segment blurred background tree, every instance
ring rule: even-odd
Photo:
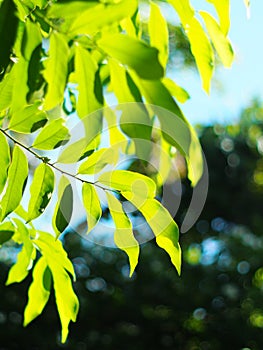
[[[199,127],[200,138],[208,163],[210,179],[210,186],[206,205],[196,225],[187,233],[181,236],[184,258],[182,276],[178,277],[167,256],[150,242],[142,247],[141,261],[133,278],[129,280],[126,256],[120,251],[94,245],[73,232],[64,236],[65,247],[73,261],[78,278],[76,290],[80,300],[81,308],[77,324],[71,325],[71,335],[66,344],[60,345],[58,327],[54,327],[58,318],[55,307],[50,302],[42,317],[35,321],[25,329],[21,328],[23,310],[27,300],[27,287],[30,282],[30,277],[23,283],[16,286],[4,287],[8,267],[15,253],[12,247],[5,247],[1,251],[0,318],[0,350],[27,349],[41,350],[65,348],[74,350],[95,349],[125,349],[129,350],[160,349],[200,350],[235,349],[259,350],[263,348],[263,269],[262,265],[263,243],[263,205],[262,201],[263,185],[263,107],[259,100],[255,100],[242,112],[239,123],[235,125],[219,125]],[[191,188],[186,181],[183,185],[183,197],[176,220],[180,221],[191,196]]]

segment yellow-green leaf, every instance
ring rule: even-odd
[[[64,92],[66,83],[68,68],[69,50],[66,37],[62,34],[55,31],[53,31],[50,36],[50,44],[48,54],[49,56],[45,62],[45,68],[43,72],[44,77],[48,85],[47,92],[45,96],[45,100],[44,105],[45,109],[49,110],[55,107],[63,101],[64,97]]]
[[[124,211],[120,202],[111,194],[107,192],[107,198],[110,212],[113,220],[115,224],[116,228],[114,235],[114,241],[117,247],[124,251],[128,255],[129,259],[130,267],[130,275],[131,277],[138,263],[139,253],[139,245],[133,234],[132,225],[128,217]]]
[[[169,53],[169,34],[168,29],[167,22],[163,16],[159,7],[159,6],[152,2],[151,1],[149,24],[149,28],[150,42],[151,46],[156,47],[159,51],[159,60],[165,70],[168,61]]]
[[[221,29],[224,35],[226,36],[228,33],[230,25],[230,1],[228,0],[206,0],[209,2],[213,4],[217,12],[219,19]]]
[[[137,8],[138,4],[137,0],[124,0],[117,3],[107,4],[99,4],[88,9],[78,16],[76,18],[72,23],[69,29],[69,32],[72,36],[82,34],[90,34],[95,33],[105,27],[118,22],[127,17],[131,17],[135,12]]]
[[[156,243],[169,254],[172,262],[180,275],[181,269],[181,249],[178,241],[179,239],[179,230],[177,225],[174,221],[167,209],[162,206],[162,204],[155,199],[142,197],[133,193],[129,192],[122,192],[122,195],[133,204],[142,213],[153,232],[156,237]]]
[[[75,49],[76,50],[75,57],[75,77],[78,85],[78,89],[79,93],[77,104],[77,111],[80,118],[85,118],[91,113],[99,109],[103,106],[103,100],[102,89],[98,72],[98,68],[97,64],[88,51],[83,48],[78,44]],[[95,130],[96,133],[100,132],[100,128],[99,130]]]
[[[58,190],[58,201],[54,212],[53,221],[53,227],[55,231],[57,236],[58,236],[65,230],[69,223],[70,222],[73,210],[73,190],[70,181],[64,176],[62,176],[59,183]]]
[[[28,162],[26,157],[22,150],[16,145],[15,145],[12,156],[12,161],[8,171],[7,183],[5,192],[0,203],[0,206],[2,210],[1,216],[1,220],[4,220],[4,218],[16,209],[20,203],[23,193],[27,178],[28,174]]]
[[[178,102],[183,103],[187,101],[190,97],[187,91],[177,84],[171,79],[166,77],[162,79],[162,82],[167,89],[170,93]]]
[[[8,170],[10,163],[10,151],[8,143],[4,135],[0,130],[0,148],[1,152],[0,161],[0,194],[1,194],[3,190],[7,180],[7,176]]]
[[[87,218],[88,228],[87,233],[88,233],[96,226],[100,219],[102,214],[102,211],[99,198],[96,190],[94,186],[94,185],[88,183],[84,183],[82,189],[82,193],[83,203],[87,213]]]
[[[218,24],[214,18],[208,13],[204,11],[200,11],[200,14],[204,20],[206,27],[211,38],[213,44],[224,66],[229,68],[232,64],[234,57],[234,55],[232,47],[230,42],[228,39],[221,30]]]
[[[145,196],[147,198],[151,198],[155,197],[156,193],[156,185],[152,179],[144,175],[130,171],[124,170],[116,170],[112,171],[106,172],[99,176],[98,181],[102,184],[114,189],[121,191],[126,191],[133,192],[139,194],[141,190],[147,189]]]
[[[30,239],[30,234],[28,230],[24,224],[20,221],[18,219],[14,219],[15,223],[17,227],[16,234],[19,235],[19,240],[23,243],[22,249],[18,254],[16,263],[12,266],[9,272],[7,282],[6,280],[6,285],[8,285],[16,282],[20,282],[25,279],[29,272],[32,266],[33,261],[36,256],[36,252],[32,242]]]
[[[148,45],[144,42],[124,34],[113,34],[109,35],[106,35],[97,41],[98,46],[104,51],[111,57],[117,60],[121,63],[128,66],[136,72],[141,78],[146,79],[158,79],[164,76],[164,70],[160,63],[158,59],[158,50],[155,48]]]
[[[78,313],[79,303],[73,289],[71,280],[68,274],[69,271],[75,278],[74,270],[72,264],[68,258],[66,253],[60,241],[55,239],[54,237],[49,234],[44,232],[40,232],[40,237],[34,241],[34,242],[39,248],[43,256],[44,257],[51,272],[54,286],[55,298],[61,323],[62,329],[61,342],[63,343],[66,341],[68,333],[68,328],[70,321],[75,322]]]
[[[68,129],[64,126],[64,119],[60,118],[52,121],[43,128],[38,135],[35,140],[32,146],[33,147],[37,149],[44,150],[51,150],[56,148],[60,146],[64,143],[69,139],[69,133]]]
[[[41,104],[38,100],[35,104],[26,106],[26,107],[21,110],[18,110],[13,113],[9,124],[8,128],[17,132],[26,133],[31,133],[38,129],[39,128],[45,125],[47,121],[47,117],[46,113],[39,108]]]
[[[28,293],[28,302],[25,309],[24,314],[24,321],[23,325],[25,326],[27,325],[38,316],[41,314],[48,300],[50,295],[51,281],[51,275],[50,270],[47,265],[46,261],[42,256],[37,262],[34,268],[33,273],[33,280],[29,288]]]
[[[42,163],[35,169],[33,180],[30,189],[30,194],[31,194],[29,203],[28,208],[28,215],[27,220],[28,222],[36,218],[42,214],[47,206],[51,198],[52,193],[54,188],[54,174],[52,170],[48,165]]]
[[[99,172],[105,167],[109,164],[115,164],[118,160],[118,154],[116,149],[114,148],[103,148],[91,154],[80,166],[78,172],[80,174],[95,174]]]
[[[9,72],[11,73],[6,73],[3,80],[0,83],[0,97],[1,95],[0,102],[0,112],[1,112],[6,109],[9,108],[12,102],[13,91],[13,87],[15,80],[15,70],[13,69]]]

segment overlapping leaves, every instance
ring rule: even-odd
[[[82,184],[82,200],[87,215],[88,233],[99,224],[102,212],[98,188],[106,192],[109,210],[115,225],[114,242],[128,255],[131,275],[138,263],[139,246],[133,231],[132,223],[122,203],[125,198],[144,216],[156,238],[156,243],[168,253],[173,264],[180,274],[181,256],[178,227],[169,213],[156,198],[156,183],[147,176],[125,170],[104,171],[109,164],[115,166],[121,154],[132,154],[145,160],[149,157],[155,121],[161,126],[160,143],[165,151],[175,146],[186,159],[188,166],[188,176],[194,187],[200,179],[203,169],[201,148],[194,130],[186,120],[176,101],[185,102],[189,97],[186,91],[165,75],[169,56],[169,36],[167,22],[162,13],[162,8],[155,3],[151,3],[148,29],[149,43],[142,38],[138,13],[139,9],[137,0],[103,1],[90,1],[2,0],[0,4],[0,40],[2,47],[0,64],[0,246],[11,240],[21,247],[16,262],[10,271],[7,284],[23,281],[34,265],[33,280],[28,293],[29,298],[24,317],[25,326],[42,312],[49,298],[52,284],[62,327],[62,343],[67,339],[69,322],[76,320],[79,303],[72,287],[73,268],[58,237],[69,227],[73,211],[74,193],[70,179],[80,180]],[[229,68],[233,60],[233,52],[227,35],[229,30],[229,0],[206,0],[215,7],[218,19],[214,18],[207,12],[199,11],[198,17],[189,0],[166,0],[176,10],[189,41],[205,90],[209,92],[214,66],[215,51],[224,65]],[[74,95],[71,108],[84,123],[85,137],[64,148],[57,161],[61,163],[78,163],[78,172],[68,176],[41,151],[49,152],[65,144],[70,138],[68,127],[69,123],[63,112],[68,101],[65,94]],[[42,216],[52,199],[56,181],[58,190],[53,217],[53,235],[34,229],[34,220]],[[106,105],[104,93],[107,88],[112,91],[119,103],[138,103],[131,114],[127,108],[122,108],[119,120],[113,110],[103,113],[100,109]],[[166,151],[168,159],[161,158],[157,184],[162,186],[168,174],[172,156]],[[100,146],[100,136],[105,118],[108,124],[110,149]],[[99,176],[95,185],[84,177],[95,174]],[[29,154],[40,160],[37,165],[29,163]],[[59,172],[63,174],[58,182],[56,176]],[[30,186],[26,186],[28,178]]]

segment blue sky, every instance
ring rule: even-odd
[[[176,77],[176,81],[186,88],[192,98],[181,107],[187,117],[193,124],[200,123],[204,123],[208,124],[217,122],[230,123],[234,123],[238,118],[240,111],[249,104],[252,98],[257,97],[263,99],[263,46],[262,42],[263,26],[263,0],[251,0],[251,18],[247,19],[245,7],[242,0],[231,0],[231,21],[230,38],[234,48],[236,55],[234,63],[231,69],[218,68],[214,77],[211,92],[209,96],[201,89],[201,83],[199,77],[193,72],[184,72],[179,76]],[[196,6],[194,0],[192,5]]]

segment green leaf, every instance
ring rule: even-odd
[[[37,246],[41,253],[45,258],[47,262],[49,267],[51,268],[53,263],[58,265],[70,273],[74,279],[75,281],[75,274],[73,266],[71,262],[68,258],[67,254],[63,247],[62,243],[60,241],[50,234],[42,231],[41,230],[38,234],[37,239],[33,240],[33,243]]]
[[[6,242],[10,240],[13,235],[15,231],[15,229],[14,225],[10,222],[6,222],[1,224],[0,225],[0,246],[4,244]]]
[[[42,163],[35,169],[33,180],[30,189],[30,193],[31,195],[28,207],[28,213],[27,222],[28,222],[36,218],[42,214],[47,206],[51,198],[52,193],[54,188],[54,174],[52,170],[48,165]]]
[[[186,32],[189,39],[190,44],[192,53],[194,55],[196,62],[202,81],[203,88],[206,92],[210,92],[210,87],[211,79],[213,74],[214,66],[214,55],[212,47],[210,42],[200,23],[196,18],[192,18],[192,21],[188,25]]]
[[[8,0],[4,0],[1,5],[0,10],[0,40],[1,44],[0,65],[0,81],[2,80],[6,69],[10,62],[10,58],[13,46],[16,36],[18,24],[18,19],[15,13],[16,9],[14,5],[13,1]]]
[[[94,60],[89,52],[78,45],[76,46],[75,63],[75,74],[78,85],[79,94],[78,98],[77,107],[77,111],[80,118],[85,118],[91,113],[103,107],[103,102],[102,87],[99,79],[97,63]],[[94,131],[99,133],[101,129],[97,130]],[[91,127],[91,125],[88,126]]]
[[[149,28],[150,42],[151,46],[156,47],[159,51],[159,61],[165,70],[168,60],[169,54],[169,33],[167,23],[161,12],[159,6],[152,2],[150,4],[150,9]]]
[[[225,36],[228,34],[230,25],[230,1],[228,0],[207,0],[208,2],[213,4],[217,12],[219,19],[220,23],[220,27],[222,31]]]
[[[28,72],[29,62],[26,60],[21,56],[18,61],[18,62],[14,64],[13,68],[12,68],[15,79],[14,78],[13,88],[12,99],[11,108],[12,112],[14,112],[23,108],[27,105],[27,96],[29,89],[28,84],[27,86],[28,76]],[[19,91],[19,93],[16,92]]]
[[[37,128],[44,126],[47,121],[47,117],[46,113],[39,108],[41,106],[41,102],[39,101],[35,103],[35,104],[27,106],[21,110],[15,111],[12,116],[10,122],[10,123],[8,128],[17,132],[26,133],[30,133],[34,132]]]
[[[214,18],[208,13],[204,11],[199,11],[200,14],[204,20],[206,26],[209,34],[212,40],[212,42],[224,66],[229,68],[232,64],[234,57],[234,55],[232,47],[230,42],[221,30],[218,24]]]
[[[28,20],[25,24],[25,29],[23,35],[21,49],[23,55],[25,59],[29,61],[33,52],[42,42],[42,38],[40,28],[38,24]]]
[[[179,0],[181,1],[173,0],[168,0],[168,1],[175,9],[179,16],[181,21],[184,26],[191,21],[194,15],[194,10],[191,5],[189,0]]]
[[[80,118],[85,118],[91,113],[103,107],[103,99],[102,88],[98,72],[98,68],[97,64],[89,52],[79,45],[74,49],[76,49],[75,58],[75,74],[76,80],[78,84],[78,88],[79,94],[77,104],[77,112]],[[96,128],[95,132],[100,132],[100,128],[98,131]]]
[[[32,266],[33,261],[36,256],[36,251],[30,238],[30,234],[28,230],[24,224],[18,219],[14,219],[15,225],[16,223],[17,229],[16,234],[19,235],[19,239],[23,244],[22,249],[18,255],[16,263],[12,266],[9,272],[7,281],[6,282],[6,286],[16,282],[18,283],[26,278]]]
[[[69,32],[72,36],[82,34],[93,34],[111,24],[120,22],[123,19],[127,17],[131,17],[135,12],[139,3],[135,0],[124,0],[117,3],[107,4],[100,4],[88,9],[80,15],[76,17],[69,29]]]
[[[82,156],[87,152],[93,153],[92,145],[89,145],[92,147],[88,147],[88,144],[86,138],[82,138],[82,139],[72,143],[63,149],[62,153],[60,154],[58,158],[57,163],[67,163],[65,164],[75,163],[79,161]]]
[[[58,201],[55,210],[53,220],[53,227],[55,231],[57,236],[58,236],[65,230],[69,223],[72,215],[73,209],[73,190],[71,185],[68,179],[64,176],[62,176],[59,183],[58,190]]]
[[[127,254],[129,258],[130,268],[130,277],[131,277],[138,263],[139,253],[139,245],[137,241],[134,237],[132,229],[132,225],[128,217],[124,211],[120,202],[111,194],[107,192],[107,198],[110,212],[113,220],[115,224],[116,228],[114,236],[114,241],[117,247],[122,250]]]
[[[129,201],[142,213],[153,232],[156,237],[156,243],[169,254],[170,257],[173,264],[177,270],[179,275],[181,271],[181,249],[178,241],[179,239],[179,230],[177,225],[174,221],[167,209],[162,206],[162,204],[155,199],[145,198],[145,196],[137,195],[133,193],[129,192],[122,192],[122,195]],[[148,188],[146,188],[141,192],[146,192]]]
[[[136,148],[136,153],[140,159],[146,159],[150,153],[151,143],[144,143],[143,148],[141,144],[141,139],[151,140],[152,125],[152,123],[146,109],[142,103],[135,104],[126,104],[129,102],[141,102],[142,100],[140,94],[138,99],[131,90],[131,84],[129,83],[132,79],[128,75],[126,69],[113,59],[109,59],[111,85],[119,103],[122,103],[120,110],[121,111],[120,126],[123,132],[131,138],[133,138]]]
[[[192,54],[194,55],[199,72],[202,80],[202,84],[205,91],[209,92],[210,88],[210,84],[213,72],[214,66],[214,55],[212,47],[210,42],[202,26],[198,20],[194,16],[194,11],[190,4],[190,0],[183,0],[179,1],[175,0],[168,0],[170,2],[177,12],[187,35],[190,43]]]
[[[89,233],[96,225],[99,221],[101,217],[102,213],[102,211],[99,198],[95,188],[93,184],[84,183],[82,189],[82,191],[83,203],[87,213],[88,230],[87,233]]]
[[[69,49],[66,37],[62,34],[55,31],[53,31],[50,36],[50,45],[48,53],[49,57],[44,63],[45,65],[45,69],[43,73],[45,79],[48,84],[47,92],[45,96],[45,100],[44,105],[46,110],[52,109],[58,105],[61,104],[64,98],[64,92],[66,84],[68,69]]]
[[[54,284],[55,296],[57,306],[62,327],[62,333],[61,340],[63,344],[65,342],[68,334],[68,327],[71,320],[75,323],[79,307],[79,303],[72,287],[72,283],[67,271],[75,278],[74,270],[72,264],[68,258],[66,253],[60,241],[56,240],[53,236],[44,232],[40,232],[40,237],[36,240],[34,242],[39,248],[43,256],[44,257],[51,272]]]
[[[168,78],[164,78],[163,77],[162,82],[171,95],[178,101],[181,103],[183,103],[187,101],[190,97],[187,91],[180,86],[178,85],[172,80]]]
[[[56,148],[60,146],[64,143],[69,139],[69,133],[68,129],[64,126],[64,119],[60,118],[52,121],[43,128],[36,138],[32,146],[31,147],[42,150],[51,150]]]
[[[161,81],[140,80],[140,84],[146,99],[157,116],[161,124],[161,130],[166,141],[178,149],[186,158],[188,165],[188,177],[192,183],[194,187],[202,176],[203,170],[203,163],[202,150],[197,136],[193,128],[186,120],[180,109],[165,86],[163,85]]]
[[[114,148],[103,148],[91,154],[80,166],[78,170],[78,174],[95,174],[99,172],[105,167],[109,164],[116,164],[118,160],[118,154],[116,149]]]
[[[15,145],[12,156],[12,161],[10,166],[8,170],[7,184],[5,192],[0,203],[1,209],[2,207],[1,220],[3,221],[5,217],[15,210],[17,208],[21,201],[28,174],[28,164],[27,159],[25,155],[21,149],[16,145]]]
[[[106,172],[99,176],[98,181],[102,184],[119,191],[127,191],[136,193],[140,194],[141,189],[147,188],[147,193],[145,194],[146,198],[151,198],[155,197],[156,193],[156,185],[152,179],[144,175],[130,171],[124,170],[115,170],[113,171]]]
[[[79,308],[79,304],[78,299],[72,287],[72,283],[70,278],[66,272],[58,265],[48,262],[51,270],[54,283],[55,297],[62,328],[61,338],[61,342],[65,344],[68,334],[69,330],[68,329],[70,321],[76,322],[76,320]]]
[[[39,315],[41,314],[48,300],[50,295],[51,281],[51,274],[50,270],[47,265],[46,261],[42,256],[37,262],[34,268],[33,273],[33,280],[29,288],[28,293],[28,302],[25,309],[24,314],[24,321],[23,325],[26,326]]]
[[[13,91],[13,87],[15,79],[15,73],[14,75],[15,70],[13,69],[9,72],[11,73],[6,73],[3,80],[0,83],[0,97],[1,95],[0,104],[0,113],[10,107],[11,103],[12,103]]]
[[[4,135],[0,130],[0,148],[1,152],[0,161],[0,194],[1,194],[3,190],[7,180],[7,174],[10,163],[10,151],[8,143]]]
[[[148,45],[144,42],[124,34],[112,34],[110,35],[106,35],[97,41],[97,45],[107,54],[111,57],[117,60],[121,63],[128,66],[136,72],[141,78],[146,79],[158,79],[162,77],[164,73],[163,67],[161,65],[158,59],[158,50],[155,48]]]

